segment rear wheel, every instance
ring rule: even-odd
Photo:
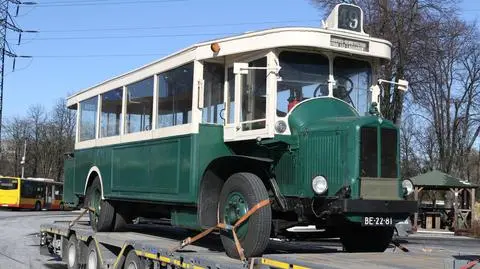
[[[101,268],[101,266],[97,248],[94,240],[91,240],[88,247],[87,266],[86,265],[87,269],[97,269]]]
[[[387,249],[390,244],[392,240],[394,229],[393,227],[363,227],[358,223],[353,223],[349,222],[346,226],[340,237],[345,250],[348,252],[383,252]]]
[[[126,269],[141,269],[145,268],[145,261],[138,256],[136,254],[134,249],[130,250],[126,258],[125,263],[123,268]]]
[[[86,196],[86,205],[92,209],[89,214],[90,223],[94,231],[101,232],[105,232],[112,231],[115,212],[114,208],[111,203],[107,200],[102,200],[102,192],[101,185],[99,177],[96,177],[88,188]]]
[[[78,241],[76,238],[75,234],[71,234],[68,241],[67,246],[67,268],[70,269],[79,269],[79,264],[78,259],[79,261]]]
[[[268,193],[263,183],[259,177],[250,173],[235,173],[225,183],[221,191],[219,201],[219,214],[220,220],[226,224],[233,225],[252,208],[260,202],[269,198]],[[246,257],[260,256],[266,248],[268,244],[271,230],[271,223],[272,216],[270,204],[259,209],[236,229],[236,233],[243,249]],[[239,254],[235,245],[232,232],[227,231],[222,231],[221,236],[222,243],[228,256],[238,258]]]

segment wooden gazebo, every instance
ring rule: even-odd
[[[460,230],[466,230],[472,227],[473,220],[475,219],[475,212],[474,208],[475,202],[475,191],[479,186],[470,182],[457,178],[437,170],[434,170],[411,178],[414,186],[414,198],[419,204],[419,194],[423,191],[450,191],[453,195],[453,227],[455,231]],[[414,229],[417,230],[418,218],[418,211],[414,216]]]

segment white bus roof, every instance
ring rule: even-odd
[[[391,43],[386,40],[371,37],[367,34],[344,31],[336,29],[296,27],[285,27],[256,31],[234,36],[207,41],[193,45],[170,55],[116,77],[110,79],[72,95],[67,100],[67,106],[70,107],[74,105],[78,102],[108,91],[114,89],[136,82],[145,78],[171,69],[196,60],[212,59],[219,58],[223,56],[282,47],[307,47],[333,51],[361,56],[371,57],[390,60],[391,56]],[[211,50],[211,45],[215,43],[219,44],[220,50],[217,54]]]

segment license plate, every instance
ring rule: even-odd
[[[377,217],[369,216],[371,217],[365,216],[367,217],[362,217],[362,226],[392,226],[394,225],[392,217]]]

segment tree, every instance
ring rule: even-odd
[[[44,107],[40,105],[33,105],[29,107],[26,117],[15,117],[6,121],[5,128],[6,132],[5,143],[2,143],[4,148],[4,152],[0,170],[0,174],[19,176],[21,175],[21,169],[20,162],[23,155],[25,140],[27,143],[27,147],[25,169],[25,176],[32,177],[40,177],[53,178],[57,180],[62,180],[63,176],[63,167],[64,153],[72,151],[74,147],[76,116],[75,112],[66,108],[66,100],[62,98],[57,101],[57,103],[50,113],[47,113]]]
[[[425,33],[423,43],[424,50],[419,53],[416,73],[411,75],[415,81],[421,81],[411,91],[413,103],[412,108],[416,111],[415,116],[427,119],[424,126],[433,130],[434,134],[437,163],[436,167],[447,173],[453,172],[460,176],[464,176],[465,169],[474,143],[480,132],[480,109],[480,45],[478,41],[478,34],[475,26],[467,24],[454,18],[443,22],[438,28],[440,33]]]

